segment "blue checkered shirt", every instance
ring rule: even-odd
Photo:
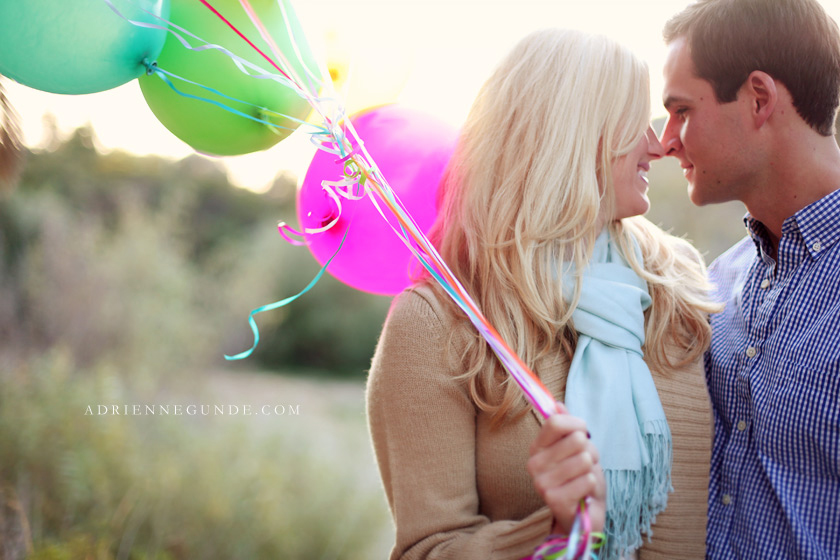
[[[750,235],[711,264],[710,273],[724,310],[712,316],[713,342],[706,356],[706,375],[714,410],[714,441],[712,454],[707,541],[708,559],[840,559],[840,189],[806,207],[784,222],[776,260],[771,257],[772,252],[764,226],[748,215],[745,219]]]

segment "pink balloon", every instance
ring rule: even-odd
[[[358,113],[350,117],[358,136],[386,180],[421,230],[427,234],[436,216],[436,194],[441,177],[454,149],[458,133],[457,129],[425,113],[396,105],[385,105]],[[382,295],[395,295],[409,285],[412,267],[421,266],[366,196],[359,201],[340,198],[342,207],[339,220],[325,232],[304,234],[309,248],[316,260],[323,265],[332,257],[347,231],[347,237],[342,248],[326,270],[333,276],[356,289]],[[301,228],[321,228],[337,217],[336,205],[322,189],[322,181],[339,181],[343,176],[344,164],[335,162],[339,157],[319,149],[310,164],[297,198],[297,211]],[[397,223],[386,206],[377,198],[380,207],[392,223]]]

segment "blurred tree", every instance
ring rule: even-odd
[[[352,377],[364,377],[369,367],[371,357],[390,304],[391,298],[364,293],[348,286],[325,274],[311,292],[291,304],[276,316],[275,322],[268,322],[262,336],[264,341],[254,356],[256,360],[267,365],[280,363],[299,368],[316,368],[321,371],[341,374]],[[304,287],[319,270],[319,266],[307,252],[284,262],[285,273],[281,282],[288,297]]]
[[[195,154],[177,162],[156,156],[141,157],[123,152],[100,153],[93,131],[88,125],[57,141],[55,148],[31,152],[21,176],[20,187],[0,204],[0,350],[31,348],[34,353],[58,345],[70,346],[77,361],[90,366],[105,358],[133,364],[132,370],[161,368],[209,346],[212,362],[251,344],[247,321],[249,310],[301,291],[320,268],[305,248],[288,246],[275,232],[278,220],[295,221],[295,177],[280,173],[269,193],[261,194],[234,187],[217,161]],[[364,375],[387,309],[388,299],[358,292],[325,275],[313,290],[286,308],[259,316],[263,339],[252,360],[242,364],[282,370],[315,368],[335,374]]]

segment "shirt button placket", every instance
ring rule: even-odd
[[[738,415],[742,417],[735,425],[735,429],[728,445],[728,452],[731,471],[728,476],[729,482],[724,484],[720,498],[720,503],[726,507],[724,511],[733,511],[728,507],[734,502],[732,491],[734,482],[737,478],[737,467],[748,444],[742,437],[748,435],[748,422],[742,418],[749,416],[749,406],[745,410],[742,403],[741,409]],[[736,384],[740,397],[748,402],[750,398],[748,375],[750,366],[746,363],[744,369],[738,374]],[[744,350],[745,355],[750,360],[758,354],[758,349],[751,345]]]
[[[748,362],[738,375],[736,384],[741,397],[747,400],[750,400],[749,379],[749,373],[751,366]],[[744,352],[748,359],[750,360],[757,355],[758,351],[755,346],[748,346]]]

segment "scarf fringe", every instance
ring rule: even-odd
[[[643,544],[642,534],[646,535],[649,541],[653,533],[651,526],[656,521],[656,515],[666,509],[668,493],[674,491],[671,482],[672,443],[669,429],[666,420],[658,420],[645,423],[643,440],[650,459],[640,470],[605,470],[607,493],[606,545],[603,554],[603,560],[614,560],[627,556]]]

